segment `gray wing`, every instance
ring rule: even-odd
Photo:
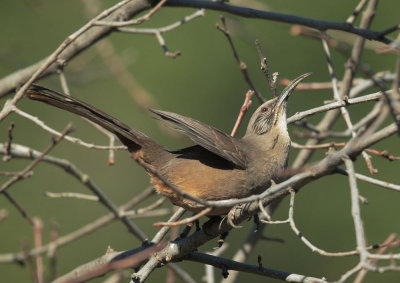
[[[233,163],[244,170],[247,164],[247,159],[244,153],[239,149],[239,141],[233,137],[213,127],[194,119],[170,112],[150,109],[150,111],[158,116],[158,117],[172,125],[174,129],[182,132],[192,139],[194,142],[217,155]]]

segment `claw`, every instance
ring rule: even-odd
[[[226,217],[227,217],[227,220],[230,225],[234,228],[241,228],[244,226],[239,226],[233,223],[235,211],[236,209],[241,207],[241,204],[239,204],[234,206],[233,206],[231,210],[229,212]]]

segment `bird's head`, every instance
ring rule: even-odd
[[[279,96],[267,101],[257,108],[257,109],[253,114],[251,118],[247,128],[246,135],[252,134],[261,135],[267,134],[269,132],[273,129],[277,127],[281,130],[287,131],[286,116],[286,105],[289,97],[296,87],[302,80],[311,75],[311,73],[305,73],[292,81],[282,92]]]

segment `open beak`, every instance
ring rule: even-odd
[[[284,102],[286,103],[290,95],[294,90],[299,83],[304,79],[312,74],[313,73],[304,73],[306,74],[301,75],[293,80],[282,92],[278,99],[278,101],[276,107],[278,110],[284,103]]]

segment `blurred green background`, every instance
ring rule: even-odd
[[[241,74],[225,37],[215,27],[221,13],[206,10],[205,17],[198,18],[164,35],[170,51],[180,50],[183,54],[175,59],[167,58],[153,36],[115,33],[108,38],[134,78],[150,93],[160,109],[171,111],[190,116],[229,132],[233,125],[248,87]],[[0,47],[0,78],[32,64],[53,52],[64,39],[88,21],[82,1],[38,0],[0,1],[1,42]],[[272,97],[259,66],[259,60],[254,44],[255,39],[259,40],[273,72],[279,72],[282,78],[293,78],[305,72],[314,72],[309,81],[329,81],[329,74],[320,42],[290,35],[290,25],[267,21],[242,18],[226,14],[228,25],[241,59],[246,62],[251,76],[260,91],[267,97]],[[104,64],[96,49],[92,47],[72,60],[65,69],[71,93],[140,130],[171,149],[175,149],[191,144],[188,140],[177,140],[162,131],[148,112],[137,106],[130,94],[125,91]],[[350,208],[348,181],[344,176],[329,176],[307,186],[296,198],[295,220],[302,233],[317,246],[328,251],[344,251],[354,249],[355,240]],[[87,193],[86,187],[58,168],[42,163],[35,169],[34,176],[13,186],[8,192],[20,202],[30,215],[39,217],[44,223],[44,243],[49,242],[52,222],[57,224],[62,236],[107,213],[106,209],[98,203],[72,199],[49,199],[42,194],[46,191],[57,192],[69,191]],[[287,225],[268,226],[265,232],[266,236],[284,239],[284,243],[260,241],[247,263],[257,264],[257,255],[261,255],[265,267],[335,280],[359,261],[357,257],[335,258],[324,257],[313,253],[293,234]],[[148,186],[148,175],[131,160],[126,152],[117,152],[115,166],[107,166],[107,151],[90,150],[64,141],[52,151],[50,155],[68,159],[91,177],[116,204],[121,204],[138,194]],[[119,221],[59,249],[57,272],[61,275],[79,265],[104,254],[108,245],[117,250],[127,250],[141,245]],[[390,233],[400,233],[400,226],[395,217],[400,211],[398,193],[360,182],[360,192],[370,203],[361,209],[369,244],[382,243]],[[318,19],[344,21],[359,1],[294,1],[248,2],[249,6]],[[23,100],[17,106],[36,116],[60,131],[71,121],[77,130],[72,134],[92,143],[107,144],[107,140],[82,120],[72,115],[39,103]],[[0,206],[8,210],[9,215],[0,225],[0,254],[20,251],[26,243],[33,247],[32,228],[2,196]],[[16,115],[11,115],[0,124],[0,140],[5,143],[10,122],[15,121],[14,141],[41,151],[48,146],[51,136],[31,122]],[[331,91],[297,91],[291,98],[288,108],[289,115],[323,103],[333,97]],[[398,23],[399,0],[387,0],[380,3],[372,28],[376,30],[383,29]],[[161,27],[181,19],[196,10],[179,8],[162,8],[145,27]],[[13,264],[0,264],[1,282],[30,282],[29,268]],[[362,60],[371,66],[374,71],[395,70],[395,55],[380,55],[365,49]],[[380,170],[376,178],[398,183],[399,163],[393,163],[373,156],[373,165]],[[231,244],[223,256],[230,258],[240,246],[252,224],[251,220],[241,229],[232,230],[227,241]],[[378,150],[386,150],[395,155],[400,155],[398,137],[393,137],[375,146]],[[370,272],[365,282],[395,282],[400,277],[398,273],[375,274]],[[178,263],[200,282],[205,269],[200,263]],[[0,161],[0,171],[18,171],[30,162],[14,159],[6,163]],[[151,238],[157,230],[152,224],[165,218],[134,220]],[[350,108],[352,120],[357,121],[371,108],[372,103]],[[345,58],[332,50],[336,74],[341,79]],[[272,282],[276,280],[242,273],[237,281]],[[164,282],[166,268],[153,272],[148,282]],[[39,82],[52,88],[61,89],[57,75]],[[279,209],[275,217],[282,220],[287,214],[287,200]],[[356,164],[356,171],[368,174],[364,161],[360,158]],[[340,39],[352,42],[353,36],[335,32]],[[217,243],[213,242],[199,249],[203,252],[211,250]],[[104,9],[117,1],[98,1]],[[334,129],[345,130],[343,121],[339,120]],[[325,156],[322,151],[315,155],[313,161]],[[316,123],[323,115],[319,115],[308,120]],[[291,150],[291,162],[299,151]],[[5,98],[1,98],[0,105],[4,105]],[[253,99],[253,110],[258,100]],[[298,130],[291,125],[290,132]],[[8,179],[0,177],[2,184]],[[305,141],[293,138],[300,143]]]

